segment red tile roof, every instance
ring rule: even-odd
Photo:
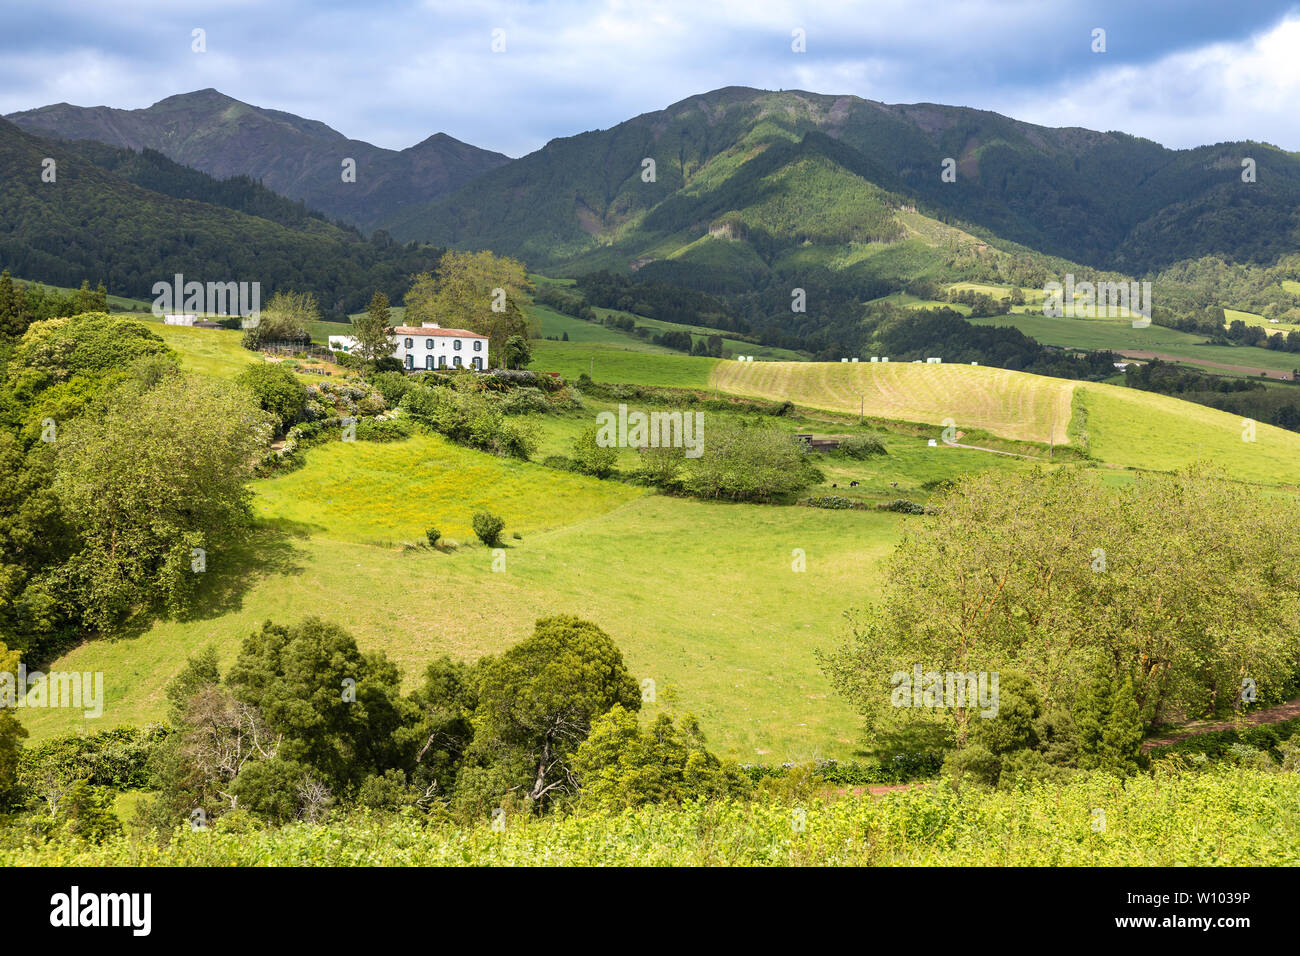
[[[468,338],[486,339],[489,337],[465,330],[455,329],[399,326],[392,329],[395,334],[406,336],[446,336]]]

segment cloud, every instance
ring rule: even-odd
[[[89,7],[73,0],[8,0],[0,46],[0,113],[58,102],[139,108],[173,94],[210,86],[248,102],[321,120],[349,136],[392,148],[408,147],[437,131],[517,156],[556,138],[606,126],[714,88],[735,85],[853,94],[889,102],[931,101],[993,109],[1036,122],[1116,128],[1181,145],[1246,136],[1300,145],[1291,111],[1297,70],[1295,20],[1285,20],[1286,5],[1244,0],[1227,9],[1215,0],[1150,0],[1146,3],[1018,0],[806,2],[735,0],[487,0],[469,7],[458,0],[376,0],[363,7],[337,0],[291,0],[273,7],[250,1],[178,5],[170,0],[141,0]],[[1089,52],[1091,29],[1107,28],[1109,53]],[[207,53],[192,53],[190,35],[195,26],[207,30]],[[806,53],[791,50],[791,30],[806,31]],[[505,52],[491,52],[494,29],[504,30]]]
[[[1194,50],[1169,54],[1152,63],[1134,66],[1117,65],[1079,82],[1058,84],[1054,89],[1004,97],[995,109],[1028,121],[1051,126],[1082,126],[1095,129],[1136,132],[1169,146],[1180,148],[1231,140],[1264,140],[1292,151],[1300,147],[1300,116],[1294,108],[1300,97],[1300,14],[1291,14],[1274,26],[1241,42],[1209,44]]]

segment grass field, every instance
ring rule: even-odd
[[[1280,332],[1284,334],[1294,331],[1300,331],[1300,325],[1280,321],[1275,323],[1260,315],[1253,313],[1229,309],[1224,309],[1225,326],[1235,320],[1240,320],[1249,325],[1254,325],[1263,328],[1270,334]]]
[[[652,354],[643,349],[602,342],[558,342],[542,340],[532,343],[534,358],[529,368],[539,372],[557,372],[566,378],[575,379],[583,373],[591,374],[594,381],[632,384],[703,388],[708,386],[710,372],[720,359],[688,356],[682,353]]]
[[[229,663],[241,639],[260,622],[319,615],[350,628],[364,650],[383,649],[402,665],[409,681],[428,660],[444,652],[465,659],[501,650],[526,636],[538,615],[572,612],[597,622],[615,638],[637,678],[653,678],[660,700],[697,713],[716,748],[739,758],[770,761],[850,754],[857,723],[819,672],[811,651],[839,640],[843,611],[872,597],[881,558],[891,550],[906,519],[890,513],[718,504],[646,495],[629,486],[557,474],[539,466],[510,463],[428,438],[397,445],[333,444],[312,448],[302,470],[254,484],[261,530],[229,554],[211,553],[201,609],[189,620],[159,622],[137,636],[89,642],[58,660],[56,668],[105,673],[106,715],[93,723],[65,710],[23,711],[35,739],[84,726],[137,725],[164,715],[163,689],[190,653],[211,642]],[[494,573],[492,551],[468,540],[465,512],[482,505],[506,517],[505,571]],[[382,538],[417,539],[428,524],[437,524],[463,545],[447,552],[360,543]],[[805,549],[807,572],[792,571],[794,548]]]
[[[723,391],[772,400],[790,400],[802,405],[853,414],[862,409],[868,416],[941,426],[945,419],[953,419],[958,429],[980,429],[1008,439],[1047,443],[1053,436],[1056,444],[1066,444],[1073,382],[979,366],[942,364],[884,363],[755,363],[723,362],[715,368],[711,383]]]
[[[181,358],[182,367],[190,371],[222,378],[229,378],[238,375],[246,366],[262,362],[260,355],[241,346],[242,331],[219,329],[199,329],[183,326],[169,326],[158,323],[150,323],[150,329],[161,337]]]
[[[1056,318],[1035,314],[1015,314],[1011,315],[970,319],[971,324],[1014,327],[1043,344],[1083,350],[1148,351],[1170,356],[1215,371],[1212,363],[1288,372],[1300,365],[1300,355],[1255,347],[1205,345],[1203,337],[1155,325],[1135,330],[1127,318],[1099,318],[1083,319],[1064,317]]]
[[[1130,468],[1169,470],[1202,460],[1222,466],[1232,478],[1263,484],[1300,484],[1300,434],[1265,424],[1255,424],[1255,442],[1243,441],[1243,420],[1239,416],[1154,393],[1095,383],[1080,384],[1086,410],[1091,454],[1101,461]]]
[[[1124,467],[1167,470],[1202,461],[1223,465],[1234,478],[1265,484],[1300,484],[1300,434],[1257,423],[1254,442],[1242,441],[1242,419],[1231,414],[1157,394],[1097,383],[1081,383],[985,367],[899,363],[731,363],[719,364],[712,381],[724,391],[776,400],[786,399],[814,407],[855,414],[862,396],[867,415],[936,425],[951,417],[959,428],[978,428],[1006,438],[1044,442],[1055,424],[1056,444],[1067,444],[1066,429],[1072,419],[1071,396],[1082,392],[1085,400],[1090,454],[1101,462]]]
[[[258,516],[330,540],[385,545],[425,542],[425,530],[435,526],[447,537],[464,542],[474,541],[470,518],[478,511],[488,510],[508,518],[507,532],[530,533],[580,521],[624,504],[643,492],[634,486],[605,482],[485,454],[471,453],[436,436],[421,435],[400,443],[334,442],[312,449],[310,466],[258,483]]]

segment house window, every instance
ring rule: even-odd
[[[406,349],[411,349],[413,346],[413,338],[407,337],[404,341],[404,345]]]
[[[405,357],[405,366],[408,370],[413,368],[413,356],[408,353]]]
[[[482,351],[482,340],[474,340],[474,351]]]
[[[439,368],[447,368],[447,356],[443,355],[439,357]]]
[[[477,370],[482,370],[482,358],[477,356],[473,358],[472,363],[473,368]]]
[[[425,370],[432,370],[434,367],[433,355],[427,355],[425,358]]]
[[[453,363],[454,367],[458,368],[462,367],[462,360],[460,356],[453,356]]]
[[[426,349],[431,350],[434,348],[434,340],[431,338],[426,339],[426,346],[425,344]]]
[[[462,341],[458,339],[454,341],[454,349],[457,351],[461,350],[462,346]]]

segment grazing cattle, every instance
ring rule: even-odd
[[[859,484],[859,482],[855,480],[850,482],[850,487],[857,487]]]
[[[896,481],[890,483],[892,488],[897,488],[898,484]]]
[[[837,488],[837,484],[833,482],[832,487],[833,488]]]

